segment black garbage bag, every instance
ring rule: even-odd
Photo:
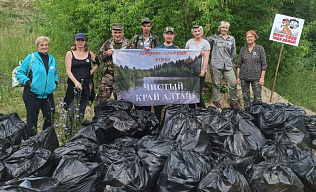
[[[13,150],[11,141],[7,140],[9,139],[4,139],[0,138],[0,162],[7,158],[14,152]]]
[[[294,148],[293,153],[290,158],[288,163],[289,167],[293,170],[303,183],[305,187],[312,191],[316,191],[316,155],[315,157],[316,151],[312,149],[308,151],[304,151],[298,148]]]
[[[163,169],[164,166],[166,161],[169,156],[171,151],[171,146],[175,143],[172,141],[165,141],[159,140],[157,136],[145,136],[139,140],[137,149],[137,153],[143,163],[144,167],[148,170],[150,176],[151,188],[154,189],[157,182],[160,174]]]
[[[316,115],[311,115],[309,116],[307,115],[303,117],[304,119],[305,127],[308,132],[311,139],[311,140],[315,140],[316,138]]]
[[[200,124],[201,124],[203,128],[207,129],[210,124],[210,123],[215,117],[220,115],[220,112],[214,107],[208,107],[207,109],[205,108],[204,108],[199,107],[195,108],[195,117]]]
[[[112,142],[117,138],[127,136],[129,136],[133,134],[137,131],[138,127],[138,125],[136,121],[125,111],[121,110],[119,110],[112,113],[111,112],[111,116],[109,116],[103,119],[106,125],[106,133],[108,138],[108,142]]]
[[[273,134],[273,136],[274,140],[282,142],[288,142],[292,143],[296,145],[302,149],[309,149],[309,147],[308,147],[310,142],[309,137],[305,137],[304,133],[303,133],[298,129],[294,127],[286,127],[288,126],[281,128]]]
[[[306,113],[305,110],[296,105],[292,105],[288,104],[290,105],[285,105],[285,110],[287,118],[286,123],[285,121],[285,126],[289,126],[294,127],[298,129],[306,135],[306,137],[309,137],[308,132],[305,127],[304,121],[304,117]]]
[[[274,191],[276,192],[283,191],[304,192],[304,186],[300,180],[295,174],[291,168],[287,166],[285,162],[275,161],[263,161],[258,164],[250,164],[247,169],[246,173],[246,177],[249,184],[253,192],[261,192]]]
[[[194,150],[194,151],[202,153],[211,155],[212,150],[211,147],[210,139],[206,131],[202,129],[201,125],[194,119],[192,118],[187,118],[183,123],[183,127],[177,137],[176,140],[179,144],[183,150]]]
[[[229,118],[225,118],[220,115],[219,116],[215,116],[208,124],[209,126],[205,127],[207,126],[204,127],[206,130],[208,134],[213,148],[217,148],[221,149],[224,143],[225,139],[229,136],[233,135],[236,128],[236,125],[233,124],[233,122],[231,122]]]
[[[137,146],[137,142],[138,144],[139,139],[131,137],[121,137],[123,138],[119,138],[115,139],[113,143],[110,143],[120,147],[130,147],[135,149]]]
[[[180,106],[173,107],[167,108],[166,113],[165,124],[159,136],[160,139],[165,140],[174,140],[178,142],[184,150],[193,150],[207,154],[211,154],[211,147],[210,140],[206,132],[203,128],[201,124],[196,117],[193,110],[189,109],[184,109],[186,107]]]
[[[278,131],[282,128],[291,126],[296,128],[303,132],[306,138],[310,137],[305,127],[303,118],[306,112],[301,108],[295,105],[287,105],[282,103],[278,103],[269,105],[264,103],[257,102],[251,104],[246,110],[250,112],[256,118],[255,122],[257,122],[257,126],[262,130],[267,137],[272,139],[272,136],[274,132]]]
[[[11,192],[60,192],[66,192],[66,189],[62,188],[63,187],[58,186],[58,180],[55,179],[50,177],[27,177],[20,179],[16,180],[12,180],[5,183],[5,186],[0,187],[0,191]]]
[[[55,171],[52,177],[56,179],[60,182],[60,186],[67,189],[67,192],[96,192],[101,191],[101,187],[102,175],[101,173],[102,167],[99,163],[93,162],[86,162],[82,160],[71,157],[63,157],[60,162]]]
[[[103,163],[105,171],[106,170],[107,170],[110,165],[115,162],[126,158],[131,157],[137,158],[136,152],[134,147],[127,147],[121,146],[114,144],[103,144],[105,145],[101,145],[98,150],[98,162],[99,162]]]
[[[3,179],[4,177],[5,172],[5,168],[2,162],[0,160],[0,181],[1,181],[5,180]]]
[[[138,138],[140,138],[144,136],[156,132],[159,125],[159,121],[158,119],[152,112],[143,110],[135,110],[131,112],[131,116],[137,123],[138,124],[136,132],[135,132],[131,135]]]
[[[185,107],[181,105],[177,105],[175,106],[171,106],[166,108],[165,113],[164,120],[164,124],[160,134],[160,138],[163,139],[176,139],[177,136],[181,130],[183,126],[183,121],[184,123],[185,119],[190,118],[190,112],[192,115],[193,111],[193,110],[189,108]]]
[[[232,167],[222,163],[220,164],[219,164],[210,171],[201,181],[198,186],[198,188],[197,192],[251,192],[251,190],[248,183],[243,175]]]
[[[19,117],[17,113],[13,113],[8,115],[2,114],[0,112],[0,138],[6,140],[10,141],[12,144],[16,145],[20,144],[22,138],[26,139],[30,134],[32,130],[27,130],[27,126],[26,125]]]
[[[141,161],[139,157],[135,154],[136,155],[126,156],[117,161],[112,162],[112,163],[108,168],[104,178],[102,184],[103,187],[108,186],[116,187],[121,189],[125,191],[145,191],[143,192],[149,191],[150,188],[149,183],[149,174],[146,170]]]
[[[96,144],[100,144],[98,143],[99,141],[96,132],[96,128],[95,124],[97,123],[91,123],[91,124],[81,127],[77,133],[70,138],[68,142],[73,142],[77,140],[83,139],[90,140],[88,141],[92,142]]]
[[[171,153],[167,160],[167,161],[157,183],[156,192],[170,192],[168,191],[176,192],[194,192],[197,190],[197,186],[200,182],[207,174],[211,169],[211,164],[208,157],[204,154],[193,151],[180,150],[182,149],[178,147],[171,151]]]
[[[39,177],[44,177],[51,176],[51,169],[53,165],[52,153],[48,150],[39,148],[27,147],[25,147],[21,149],[12,154],[9,158],[3,161],[3,163],[5,167],[5,180],[10,180],[16,178],[20,178],[32,176]]]
[[[262,156],[264,160],[269,160],[276,159],[274,160],[283,159],[288,159],[293,153],[294,144],[286,141],[277,140],[279,141],[269,140],[267,140],[267,144],[260,148],[261,157]]]
[[[104,119],[100,118],[98,118],[93,121],[92,122],[89,126],[94,127],[91,129],[94,129],[96,137],[97,137],[97,142],[95,142],[99,145],[105,144],[109,143],[109,140],[107,132],[106,125],[104,121]]]
[[[133,104],[132,103],[127,101],[119,100],[105,99],[107,100],[104,100],[96,106],[95,106],[94,110],[95,114],[94,120],[95,119],[102,117],[106,117],[110,115],[114,112],[119,110],[123,110],[129,113],[131,110],[133,106]]]
[[[258,147],[259,148],[260,148],[266,144],[266,139],[264,135],[259,128],[254,125],[250,120],[246,119],[240,119],[238,125],[238,130],[249,137],[251,137],[253,141],[255,141]]]
[[[55,130],[53,126],[52,126],[48,128],[41,133],[31,137],[27,140],[21,143],[20,145],[20,149],[27,147],[39,148],[46,149],[52,152],[54,152],[55,149],[59,147],[59,144],[57,136]]]
[[[240,108],[223,108],[222,112],[221,110],[221,115],[226,118],[230,118],[232,122],[233,121],[236,125],[241,120],[246,120],[254,121],[254,117],[248,112]]]
[[[122,189],[117,187],[113,187],[108,185],[109,186],[106,186],[103,192],[128,192]]]
[[[256,142],[253,138],[248,135],[245,135],[239,131],[236,131],[233,135],[226,138],[223,145],[221,149],[218,149],[220,153],[224,153],[226,156],[226,161],[231,165],[233,165],[235,169],[243,174],[250,163],[254,163],[258,162],[259,158],[259,149],[260,149]]]
[[[65,156],[82,159],[84,161],[92,162],[96,159],[98,150],[98,145],[87,138],[78,138],[78,139],[71,141],[70,141],[64,145],[54,150],[54,154],[55,164],[59,164],[58,163],[64,155]]]

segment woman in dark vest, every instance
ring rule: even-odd
[[[81,123],[84,117],[85,111],[87,105],[89,100],[93,101],[95,96],[94,89],[93,77],[93,73],[97,70],[100,64],[98,59],[93,52],[88,49],[87,43],[87,39],[86,35],[82,33],[78,33],[75,37],[75,45],[66,54],[65,60],[66,72],[68,76],[68,80],[67,82],[68,86],[65,99],[68,111],[68,119],[70,123],[67,124],[68,128],[73,128],[74,124],[73,125],[74,118],[78,117],[76,124]],[[93,63],[93,67],[91,70],[91,63]]]

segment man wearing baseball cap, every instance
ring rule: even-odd
[[[161,44],[155,47],[156,48],[161,48],[174,49],[178,49],[179,47],[173,44],[173,40],[175,36],[175,33],[174,28],[170,27],[167,27],[164,29],[163,36],[165,40],[164,43]]]
[[[113,54],[115,49],[127,49],[130,45],[130,44],[129,40],[125,37],[124,36],[124,27],[121,23],[116,23],[112,25],[112,38],[106,41],[105,42],[102,46],[99,51],[99,56],[102,62],[104,62],[104,65],[101,72],[102,74],[96,101],[96,105],[97,105],[103,100],[108,99],[111,97],[112,91],[116,101],[117,97],[117,94],[115,89],[114,74],[114,68],[113,64],[112,55]]]
[[[150,19],[147,17],[146,17],[142,19],[141,23],[142,33],[134,36],[131,46],[131,49],[144,49],[148,50],[154,48],[159,44],[159,40],[158,36],[151,33],[152,24]],[[134,107],[138,110],[142,110],[151,111],[151,106],[136,106]]]
[[[175,32],[173,27],[166,27],[163,32],[163,36],[165,40],[164,43],[161,44],[155,47],[155,49],[179,49],[179,47],[177,45],[173,44],[173,40],[175,36]],[[154,109],[154,113],[157,117],[160,122],[160,129],[163,126],[164,120],[161,120],[162,115],[162,111],[165,106],[166,105],[158,105],[153,107]]]
[[[142,33],[134,36],[131,47],[133,49],[147,49],[155,48],[159,43],[159,39],[157,35],[152,34],[151,30],[152,26],[151,20],[147,17],[146,17],[142,19],[141,23]]]

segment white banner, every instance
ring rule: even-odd
[[[269,40],[276,41],[282,43],[291,45],[298,46],[300,38],[304,23],[303,19],[296,18],[284,15],[276,14]]]
[[[114,51],[113,58],[115,83],[118,99],[120,99],[132,102],[135,106],[143,106],[177,104],[182,104],[199,103],[199,76],[201,68],[201,57],[200,50],[176,49],[153,49],[149,50],[137,49],[120,49]]]

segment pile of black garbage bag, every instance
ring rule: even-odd
[[[123,101],[106,100],[95,107],[95,116],[91,122],[83,124],[80,130],[63,146],[59,146],[54,127],[50,127],[41,133],[24,141],[26,129],[25,123],[15,114],[0,114],[0,191],[22,191],[31,192],[35,191],[126,192],[138,191],[149,192],[209,192],[213,191],[222,192],[235,192],[302,191],[316,191],[316,152],[311,147],[311,140],[316,139],[316,117],[306,115],[304,110],[297,106],[278,103],[270,105],[262,102],[255,102],[245,109],[237,108],[225,108],[220,112],[212,107],[191,109],[182,105],[174,105],[166,108],[164,119],[164,125],[160,126],[157,117],[151,112],[139,110],[132,110],[133,104]]]

